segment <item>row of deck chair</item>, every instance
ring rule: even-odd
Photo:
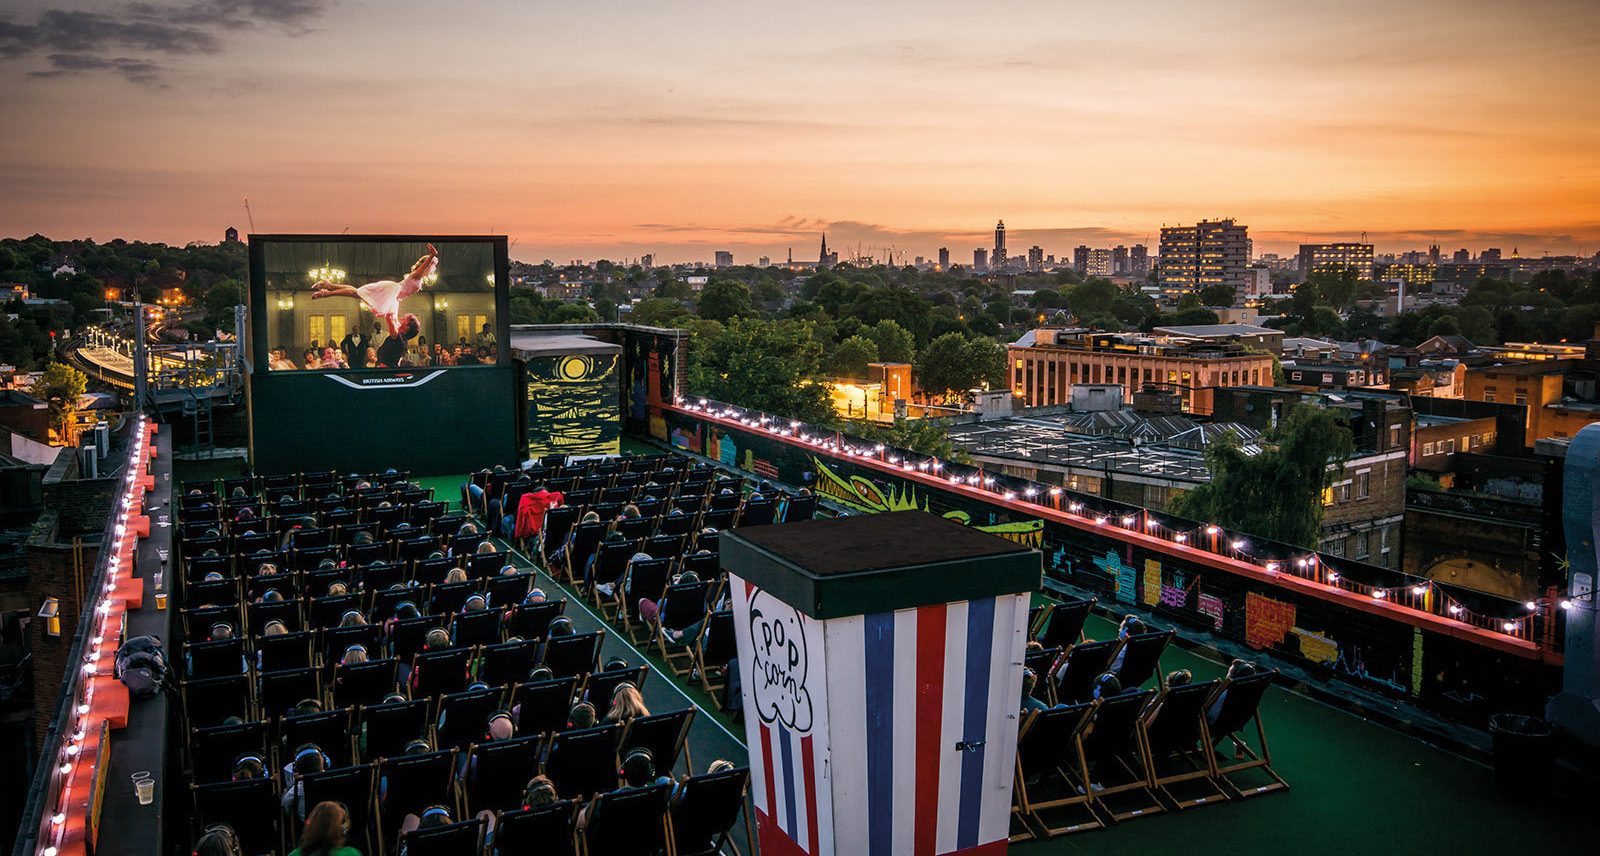
[[[1020,726],[1013,799],[1013,842],[1093,829],[1147,815],[1287,789],[1288,783],[1272,769],[1266,732],[1259,715],[1259,704],[1277,672],[1266,671],[1242,678],[1139,691],[1027,713]],[[1240,735],[1254,724],[1255,747]],[[1233,749],[1233,760],[1219,754],[1219,749]]]

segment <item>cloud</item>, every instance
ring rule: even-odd
[[[0,56],[10,60],[44,53],[50,68],[28,71],[28,77],[47,78],[87,73],[112,73],[142,85],[160,85],[164,68],[151,60],[151,56],[179,57],[222,52],[225,33],[270,27],[295,36],[309,32],[309,25],[329,4],[325,0],[201,0],[185,4],[129,3],[109,11],[45,10],[30,24],[0,18]]]

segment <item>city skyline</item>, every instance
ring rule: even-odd
[[[0,105],[13,120],[0,148],[8,204],[0,210],[0,235],[215,242],[227,225],[251,231],[241,200],[250,197],[258,232],[441,232],[509,234],[521,260],[626,259],[653,252],[660,263],[710,260],[717,249],[741,259],[811,257],[822,230],[839,249],[893,246],[908,259],[949,247],[956,261],[992,244],[993,223],[1005,218],[1012,248],[1040,247],[1061,259],[1076,246],[1157,245],[1161,226],[1229,217],[1249,226],[1256,251],[1292,255],[1300,243],[1370,240],[1381,253],[1427,248],[1591,254],[1600,249],[1600,121],[1577,108],[1600,67],[1592,44],[1600,23],[1591,3],[1545,0],[1511,10],[1479,0],[1451,0],[1401,8],[1374,2],[1296,7],[1254,1],[1223,10],[1169,2],[1089,6],[1020,2],[1007,9],[1019,26],[989,41],[948,38],[964,8],[953,3],[780,7],[756,12],[724,3],[537,8],[488,0],[458,4],[444,20],[431,5],[399,0],[383,9],[332,0],[61,5],[25,0],[0,13]],[[700,45],[655,36],[688,32]]]

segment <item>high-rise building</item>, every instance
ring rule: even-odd
[[[1150,270],[1150,263],[1147,246],[1140,244],[1136,244],[1130,249],[1129,258],[1129,264],[1130,274],[1137,278],[1144,278],[1149,276]]]
[[[1003,220],[997,222],[994,234],[994,247],[990,257],[991,262],[996,269],[1005,267],[1008,258],[1006,240],[1006,228]]]
[[[1086,275],[1109,278],[1114,275],[1114,251],[1109,249],[1091,249],[1088,254],[1087,268]]]
[[[1191,292],[1216,284],[1226,284],[1238,291],[1244,288],[1251,247],[1246,226],[1237,224],[1232,218],[1218,221],[1202,221],[1194,226],[1162,227],[1160,248],[1161,284],[1164,291],[1175,293]]]
[[[1303,244],[1299,246],[1298,267],[1301,272],[1307,275],[1318,272],[1334,272],[1348,268],[1355,271],[1359,278],[1370,280],[1373,275],[1373,245],[1354,242],[1335,242],[1337,243]]]
[[[948,247],[940,247],[938,251],[938,265],[940,270],[947,271],[950,269],[950,256]]]
[[[642,255],[640,262],[641,266],[647,269],[654,267],[654,256],[650,252]]]
[[[1502,252],[1500,248],[1488,248],[1483,251],[1480,257],[1479,261],[1486,264],[1493,263],[1499,263],[1502,259]]]
[[[1467,264],[1471,262],[1471,253],[1465,248],[1461,248],[1454,252],[1452,259],[1454,264]]]
[[[1111,250],[1112,265],[1113,275],[1120,276],[1126,276],[1129,272],[1129,253],[1127,247],[1123,245],[1118,245]]]
[[[988,252],[982,248],[978,248],[974,250],[974,262],[973,260],[974,271],[978,273],[985,273],[988,269]]]
[[[1040,246],[1034,245],[1028,249],[1028,260],[1027,265],[1029,271],[1036,272],[1043,270],[1044,264],[1044,252]]]
[[[770,257],[764,255],[759,257],[758,266],[763,268],[771,266]]]
[[[1441,250],[1439,244],[1434,244],[1429,246],[1428,255],[1428,262],[1434,265],[1438,265],[1441,259]]]
[[[1081,275],[1086,275],[1088,270],[1090,250],[1086,245],[1079,245],[1073,249],[1073,266],[1075,271]]]
[[[729,251],[715,251],[715,267],[722,268],[733,266],[733,254]]]

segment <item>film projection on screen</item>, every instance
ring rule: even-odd
[[[358,240],[262,240],[266,353],[259,356],[271,372],[467,367],[499,364],[504,358],[498,333],[495,242],[491,240],[370,238]]]

